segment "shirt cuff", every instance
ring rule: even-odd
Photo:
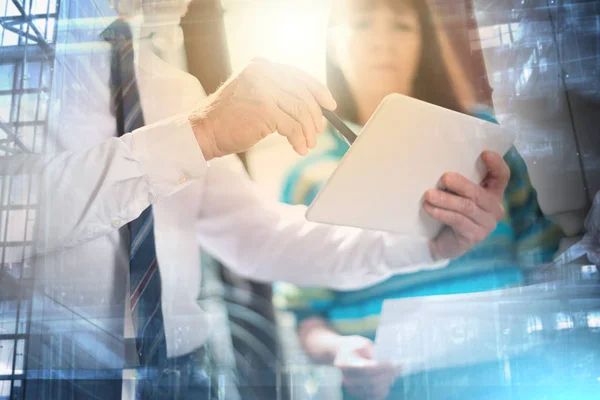
[[[157,200],[168,196],[181,189],[190,183],[204,178],[208,169],[208,165],[196,140],[187,116],[179,115],[136,130],[131,133],[122,136],[121,139],[129,148],[135,161],[139,162],[143,171],[148,177],[157,196]]]
[[[429,239],[425,237],[416,238],[389,234],[391,235],[386,236],[385,245],[386,251],[385,255],[386,261],[393,273],[410,273],[422,270],[436,269],[448,266],[450,259],[433,260],[429,246]]]

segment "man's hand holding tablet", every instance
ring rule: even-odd
[[[343,138],[351,147],[308,209],[306,216],[312,221],[385,231],[412,237],[429,239],[431,255],[434,260],[457,258],[483,240],[494,230],[504,214],[502,202],[510,176],[510,169],[502,157],[511,147],[516,134],[499,125],[404,96],[395,94],[387,96],[357,137],[336,115],[324,109],[323,114],[340,132]]]
[[[434,259],[456,258],[464,254],[475,245],[483,240],[495,229],[497,224],[504,216],[504,209],[502,205],[504,193],[510,177],[510,169],[502,157],[497,153],[485,150],[480,157],[488,169],[488,173],[481,185],[477,185],[460,174],[450,172],[443,175],[441,182],[447,190],[431,189],[426,192],[423,206],[426,212],[446,225],[435,239],[431,239],[430,246],[431,252]]]

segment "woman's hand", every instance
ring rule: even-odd
[[[498,152],[484,151],[481,156],[483,161],[488,168],[488,174],[481,185],[474,184],[464,177],[456,173],[446,173],[442,178],[442,183],[450,192],[437,189],[430,189],[426,194],[424,208],[427,213],[447,225],[435,239],[430,242],[431,253],[434,259],[455,258],[464,254],[474,246],[483,240],[495,229],[498,222],[503,219],[504,211],[502,204],[505,190],[510,178],[510,169]]]
[[[343,385],[347,392],[353,396],[360,399],[381,400],[385,399],[388,395],[391,387],[399,374],[399,370],[388,363],[377,362],[373,358],[373,342],[365,337],[359,336],[341,336],[338,343],[337,352],[334,359],[333,365],[337,367],[342,371],[343,377]]]

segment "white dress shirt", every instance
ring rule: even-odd
[[[123,334],[129,272],[127,224],[153,203],[156,247],[162,282],[162,301],[168,356],[184,355],[201,346],[209,334],[210,318],[197,303],[201,276],[199,245],[239,274],[257,280],[283,280],[302,285],[325,285],[340,289],[353,289],[373,284],[394,274],[444,266],[444,262],[433,263],[426,239],[400,237],[385,233],[311,223],[304,219],[304,206],[288,206],[264,197],[248,177],[236,157],[227,157],[206,162],[186,118],[186,110],[204,100],[205,92],[196,78],[167,63],[157,56],[151,40],[143,39],[135,43],[137,77],[146,126],[120,138],[115,137],[115,121],[109,110],[110,44],[103,42],[57,51],[54,78],[48,151],[44,156],[19,160],[22,168],[41,172],[40,200],[42,207],[38,215],[36,249],[32,256],[36,265],[36,296],[32,316],[38,323],[32,324],[32,333],[68,331],[103,344],[89,349],[102,364],[118,367],[121,350],[118,343]]]

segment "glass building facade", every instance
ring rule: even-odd
[[[77,75],[88,73],[83,62],[78,69],[55,74],[56,54],[82,54],[98,40],[98,21],[117,15],[110,0],[0,0],[0,164],[3,170],[0,180],[0,400],[40,398],[40,387],[29,386],[26,377],[58,376],[56,371],[44,370],[49,366],[76,376],[78,360],[83,358],[96,362],[98,375],[118,364],[121,347],[95,347],[95,339],[79,335],[78,326],[97,324],[87,316],[99,298],[76,289],[77,281],[66,282],[41,294],[35,290],[34,270],[28,259],[31,254],[39,193],[31,176],[11,173],[12,155],[42,153],[55,144],[48,140],[49,129],[59,127],[58,109],[69,105],[54,103],[52,93],[64,90],[94,90],[78,86]],[[479,100],[492,106],[499,122],[518,131],[517,147],[527,162],[538,192],[556,194],[539,200],[542,207],[586,213],[600,187],[600,0],[433,0],[446,11],[445,24],[467,27],[453,35],[468,37],[469,46],[457,50],[478,91]],[[497,327],[499,353],[505,344],[528,346],[543,343],[558,351],[544,357],[546,365],[517,360],[510,375],[502,362],[497,365],[498,382],[507,387],[514,386],[515,397],[526,386],[532,398],[593,398],[600,390],[600,280],[598,268],[574,250],[555,263],[531,273],[530,283],[546,283],[549,299],[539,300],[536,312],[524,313],[522,307],[529,299],[515,298],[488,308],[508,322],[521,324],[518,336],[511,336],[501,324]],[[256,287],[241,285],[247,292],[226,289],[218,267],[205,264],[206,295],[198,300],[215,314],[221,334],[211,345],[216,349],[218,362],[211,369],[217,398],[336,398],[326,388],[335,377],[335,372],[300,362],[289,318],[285,313],[274,317],[268,291],[265,299],[252,292]],[[276,18],[276,26],[286,26],[286,14],[293,20],[295,7],[326,12],[324,5],[288,0],[224,0],[219,18],[223,18],[234,71],[247,57],[248,46],[238,32],[264,12],[263,19]],[[275,174],[260,161],[279,144],[258,148],[250,153],[250,170],[267,181]],[[449,327],[427,340],[463,340],[469,335],[466,316],[456,316],[462,327]],[[49,332],[31,327],[44,319],[50,307],[57,321]],[[544,369],[561,385],[552,395],[552,382],[527,382],[528,376],[541,377]],[[319,73],[322,53],[300,67]],[[245,296],[256,296],[252,311],[246,311],[236,302]],[[265,378],[274,390],[246,388]],[[45,398],[71,398],[69,393],[58,392],[46,393]],[[87,304],[89,308],[73,309],[64,304]],[[428,375],[406,385],[423,385]],[[64,296],[82,296],[76,302]],[[77,278],[94,281],[94,275]]]

